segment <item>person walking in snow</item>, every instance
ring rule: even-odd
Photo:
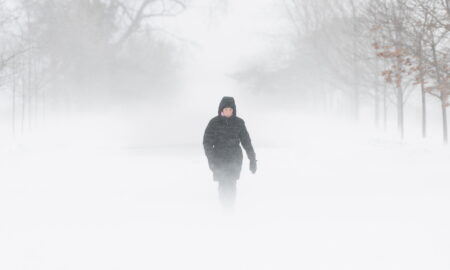
[[[218,182],[219,196],[221,203],[225,206],[233,206],[236,195],[236,185],[237,181],[240,177],[243,159],[243,152],[240,146],[240,142],[245,150],[250,163],[249,169],[254,174],[257,168],[257,164],[256,155],[252,145],[250,137],[243,119],[236,116],[236,105],[233,97],[224,96],[220,102],[218,110],[218,115],[210,120],[205,130],[203,138],[203,144],[209,167],[213,174],[213,180]]]

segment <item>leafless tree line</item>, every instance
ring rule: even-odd
[[[294,42],[299,44],[299,50],[303,49],[306,42],[314,49],[316,57],[322,61],[316,68],[318,74],[329,74],[325,77],[335,86],[342,86],[352,103],[354,117],[358,119],[359,105],[362,97],[368,97],[374,100],[374,112],[376,125],[386,124],[388,104],[394,104],[397,112],[397,123],[400,135],[404,137],[404,107],[413,91],[420,91],[422,100],[422,136],[427,137],[427,98],[431,96],[438,99],[441,105],[443,137],[444,143],[448,142],[447,108],[449,104],[448,97],[450,90],[450,0],[349,0],[345,1],[313,0],[283,0],[287,15],[296,35]]]
[[[166,41],[156,38],[153,29],[157,28],[158,18],[177,16],[187,8],[184,0],[134,0],[130,1],[108,0],[36,0],[18,1],[0,0],[0,91],[7,91],[11,97],[11,127],[14,134],[22,132],[37,122],[39,118],[44,119],[48,102],[58,102],[61,106],[70,107],[76,100],[76,96],[89,95],[91,104],[99,101],[94,98],[102,98],[122,89],[128,89],[130,96],[141,94],[132,92],[133,85],[120,85],[134,80],[142,86],[150,80],[147,91],[151,91],[170,76],[173,69],[170,65],[174,62],[174,48]],[[140,78],[132,77],[137,70],[143,74]],[[106,91],[107,95],[96,95],[100,91]],[[120,98],[127,93],[116,93]]]

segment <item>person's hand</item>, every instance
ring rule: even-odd
[[[257,160],[250,160],[250,171],[254,174],[256,172],[257,168]]]

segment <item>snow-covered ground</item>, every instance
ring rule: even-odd
[[[171,269],[246,270],[250,269],[361,270],[449,270],[450,263],[450,147],[440,144],[440,116],[438,100],[429,100],[430,139],[417,139],[420,134],[420,97],[405,107],[406,141],[399,141],[390,122],[387,134],[362,126],[357,128],[336,119],[296,115],[289,112],[293,107],[303,109],[309,101],[323,104],[317,100],[305,100],[301,94],[290,96],[280,91],[277,99],[273,99],[273,93],[250,93],[228,76],[264,59],[277,66],[291,48],[286,36],[292,31],[278,17],[286,8],[277,9],[282,1],[267,0],[229,1],[223,12],[203,0],[179,16],[180,21],[169,27],[167,33],[174,33],[179,45],[188,46],[179,92],[170,99],[142,99],[139,106],[121,103],[112,116],[102,104],[96,104],[96,114],[46,110],[45,122],[38,113],[36,119],[16,118],[17,138],[11,140],[10,94],[1,91],[0,114],[0,270],[160,270]],[[216,114],[220,98],[225,95],[236,96],[238,116],[245,118],[257,155],[259,169],[254,175],[249,172],[246,158],[238,185],[237,201],[233,211],[223,210],[218,201],[217,183],[213,182],[201,144],[204,129],[209,119]],[[369,106],[361,106],[361,123],[373,122],[371,100]],[[395,122],[395,110],[389,106],[389,120]],[[299,90],[307,89],[309,84],[299,84]]]
[[[281,129],[270,136],[285,138],[277,144],[258,142],[258,132],[265,127],[254,125],[250,130],[259,162],[257,174],[250,174],[246,159],[238,186],[238,197],[234,211],[224,211],[217,200],[217,187],[211,178],[201,143],[166,146],[139,145],[123,147],[18,147],[2,151],[0,163],[0,269],[60,270],[65,269],[312,269],[448,269],[450,265],[450,212],[449,149],[441,145],[422,142],[400,142],[387,136],[362,133],[346,133],[329,126],[325,129],[316,121],[305,129]],[[324,130],[333,130],[332,135]]]

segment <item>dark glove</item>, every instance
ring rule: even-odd
[[[257,160],[250,160],[250,171],[254,174],[256,172],[257,168]]]

